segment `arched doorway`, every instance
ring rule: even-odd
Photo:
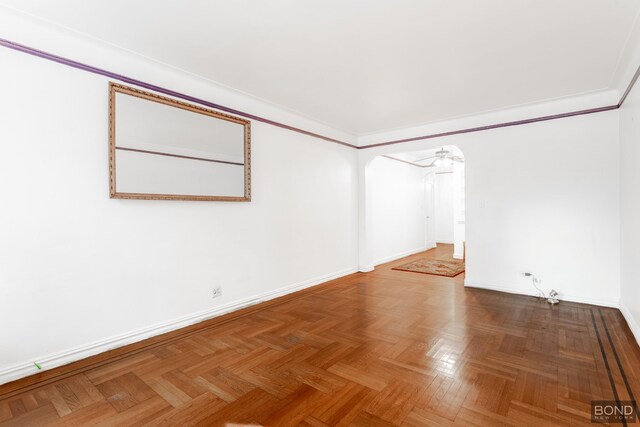
[[[457,146],[441,146],[439,147],[393,153],[377,156],[366,165],[364,200],[365,205],[366,245],[362,250],[369,258],[367,272],[376,265],[436,247],[439,243],[451,252],[451,257],[460,259],[464,258],[465,226],[465,200],[464,155]]]

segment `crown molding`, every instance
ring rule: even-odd
[[[0,38],[0,46],[91,73],[104,76],[122,82],[157,92],[166,95],[202,105],[218,110],[277,127],[359,150],[423,140],[446,137],[455,135],[478,132],[502,128],[591,114],[615,110],[621,107],[637,81],[640,77],[640,66],[637,70],[622,96],[617,104],[600,107],[513,121],[504,122],[444,132],[424,135],[359,146],[343,141],[267,118],[218,104],[199,98],[103,69],[99,68],[4,39]]]

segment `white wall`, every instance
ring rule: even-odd
[[[0,217],[0,383],[36,372],[32,362],[39,361],[45,369],[218,314],[237,306],[270,297],[355,271],[357,256],[357,155],[355,150],[256,122],[252,123],[252,199],[251,203],[109,200],[108,163],[108,79],[0,47],[0,122],[0,190],[2,197]],[[85,40],[0,16],[0,37],[66,55],[150,82],[340,138],[348,136],[176,71]],[[222,284],[223,296],[212,300],[212,287]]]
[[[620,276],[618,110],[595,114],[473,133],[360,150],[361,168],[371,157],[391,152],[403,152],[433,148],[445,143],[457,146],[464,153],[466,181],[466,284],[517,293],[529,294],[534,292],[530,282],[519,274],[526,269],[541,277],[543,289],[556,288],[565,299],[614,306],[618,305]],[[585,97],[565,100],[367,137],[360,140],[361,145],[528,117],[533,117],[615,103],[617,92],[608,92]],[[361,230],[367,231],[370,219],[366,211],[360,211]],[[360,258],[359,265],[368,265],[368,260]],[[365,187],[360,191],[366,195],[369,190]]]
[[[371,164],[371,174],[373,190],[372,206],[373,226],[372,247],[375,265],[421,251],[426,249],[426,207],[425,174],[424,169],[384,157],[377,157]]]
[[[427,217],[426,228],[426,244],[427,248],[432,248],[437,246],[436,240],[435,207],[435,173],[427,173],[425,180],[426,188],[426,213]]]
[[[269,297],[353,271],[359,258],[359,269],[424,245],[424,218],[406,217],[405,234],[379,226],[396,220],[400,210],[376,207],[375,187],[389,193],[390,187],[375,186],[376,155],[438,147],[445,140],[436,139],[365,150],[354,150],[255,122],[252,126],[252,203],[233,203],[115,200],[108,199],[107,130],[107,79],[0,48],[0,110],[1,124],[0,188],[3,198],[0,220],[0,323],[12,326],[0,328],[0,382],[35,372],[31,362],[42,362],[46,368],[202,319],[251,301]],[[466,159],[467,284],[520,293],[533,293],[532,285],[518,274],[527,269],[539,276],[545,289],[556,288],[565,299],[617,306],[620,280],[619,112],[610,112],[450,137],[445,142],[460,147]],[[168,67],[65,33],[0,13],[0,37],[5,38],[246,111],[348,141],[354,137]],[[637,301],[638,199],[630,196],[638,182],[637,119],[637,97],[622,110],[622,164],[623,299]],[[363,144],[612,104],[617,101],[617,93],[608,92],[359,138]],[[402,207],[414,203],[417,186],[405,185]],[[211,288],[223,285],[223,297],[211,300]],[[388,234],[383,248],[376,241],[375,229]],[[397,181],[413,182],[409,172],[400,172]],[[414,168],[382,162],[381,169]],[[637,320],[638,306],[628,307]]]
[[[465,186],[465,170],[464,163],[455,162],[453,165],[454,193],[454,250],[453,257],[461,260],[464,256],[465,228],[466,199]]]
[[[620,151],[621,167],[620,171],[621,191],[621,301],[620,308],[640,344],[640,83],[637,83],[620,110],[620,135],[621,147]]]
[[[542,280],[542,288],[548,290],[553,288],[560,292],[562,298],[605,305],[617,306],[619,298],[619,201],[617,112],[609,112],[487,133],[480,136],[482,144],[464,149],[467,160],[467,282],[472,285],[524,292],[532,291],[530,282],[518,274],[529,270]]]
[[[436,243],[452,244],[454,239],[454,186],[453,171],[435,173],[434,177],[435,187],[435,213]]]

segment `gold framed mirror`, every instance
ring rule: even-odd
[[[250,138],[250,121],[152,93],[110,82],[109,89],[109,151],[110,197],[121,199],[176,200],[225,201],[250,201]]]

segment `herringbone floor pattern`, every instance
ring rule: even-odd
[[[390,270],[394,266],[422,257],[440,257],[452,253],[448,245],[382,266],[371,273],[357,274],[302,292],[296,297],[221,324],[212,325],[103,364],[0,400],[0,425],[228,425],[239,424],[328,426],[427,425],[589,425],[591,400],[613,399],[614,387],[621,400],[629,400],[629,391],[640,397],[640,351],[618,310],[564,302],[555,308],[533,298],[462,287],[464,275],[450,278]]]

